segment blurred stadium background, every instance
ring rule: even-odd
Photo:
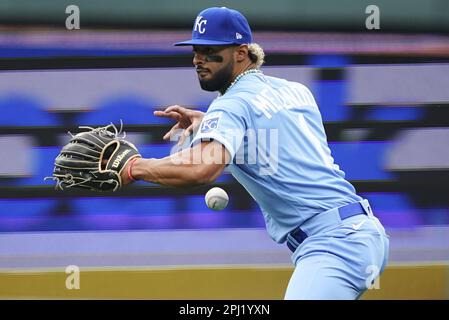
[[[205,110],[215,94],[201,91],[191,64],[192,55],[188,48],[174,48],[172,43],[189,37],[193,20],[198,12],[209,6],[226,6],[240,10],[252,24],[255,40],[267,51],[265,73],[300,82],[312,89],[322,113],[329,142],[335,159],[360,194],[369,200],[391,237],[390,264],[380,280],[379,287],[365,293],[364,299],[449,299],[449,4],[446,0],[344,1],[305,0],[299,1],[172,1],[116,0],[102,1],[0,0],[0,231],[0,298],[8,298],[276,299],[282,299],[292,268],[287,247],[273,243],[264,230],[263,218],[256,204],[228,173],[215,183],[230,194],[230,205],[222,212],[212,212],[205,205],[203,196],[210,186],[190,189],[176,189],[141,183],[115,194],[69,193],[55,192],[52,183],[42,179],[52,173],[54,158],[68,137],[67,130],[74,132],[79,125],[102,125],[123,120],[128,136],[147,158],[169,155],[172,145],[161,140],[171,122],[153,117],[152,111],[175,103]],[[81,268],[81,290],[67,290],[65,269],[70,264]],[[380,30],[367,30],[365,8],[373,3],[380,8]],[[66,30],[66,6],[79,5],[81,29]]]

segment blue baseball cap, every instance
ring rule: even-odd
[[[238,11],[224,7],[211,7],[200,12],[195,20],[192,32],[192,39],[174,44],[176,46],[199,45],[229,45],[236,44],[236,45],[252,43],[252,35],[250,27],[245,17]]]

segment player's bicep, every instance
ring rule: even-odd
[[[203,141],[197,144],[192,148],[193,152],[193,162],[199,163],[200,168],[199,173],[205,181],[211,182],[215,181],[221,174],[226,166],[231,160],[231,156],[229,152],[223,144],[217,141],[214,140],[210,141]]]
[[[245,116],[231,111],[222,109],[211,112],[204,117],[199,130],[193,140],[191,145],[194,145],[200,142],[210,141],[212,140],[221,143],[229,154],[228,164],[233,159],[237,151],[240,147],[243,141],[247,126]]]

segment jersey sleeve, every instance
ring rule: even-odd
[[[209,141],[214,140],[219,142],[224,146],[231,156],[231,161],[233,160],[243,141],[248,126],[249,118],[248,110],[243,103],[235,99],[221,99],[213,102],[206,113],[196,134],[191,143],[192,146],[202,141]]]

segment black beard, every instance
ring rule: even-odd
[[[199,80],[201,88],[206,91],[212,91],[210,92],[217,91],[223,91],[230,85],[232,76],[233,67],[233,63],[230,63],[222,69],[216,72],[212,79],[208,80]]]

